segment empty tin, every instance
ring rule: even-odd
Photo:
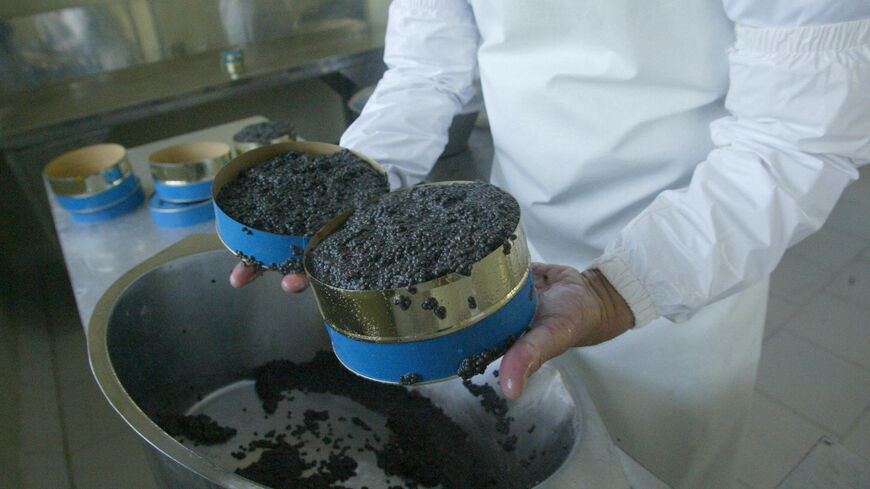
[[[65,209],[74,212],[86,212],[90,210],[100,209],[119,201],[131,193],[139,184],[137,178],[131,173],[117,182],[115,185],[103,191],[92,194],[72,197],[68,197],[56,195],[58,203]]]
[[[444,380],[457,376],[463,361],[489,352],[489,362],[501,355],[514,340],[523,334],[533,319],[537,304],[537,297],[530,268],[530,256],[521,222],[515,230],[516,237],[508,254],[500,246],[473,265],[470,277],[454,273],[407,287],[382,290],[352,290],[337,288],[324,283],[312,274],[307,252],[313,249],[327,236],[340,227],[353,211],[348,211],[332,221],[313,237],[308,245],[304,262],[311,286],[324,319],[337,357],[347,368],[366,378],[387,383],[423,383]],[[446,309],[446,316],[439,318],[430,310],[425,310],[420,306],[431,297]]]
[[[219,142],[196,142],[181,144],[162,149],[150,155],[149,164],[156,192],[163,201],[175,203],[185,203],[202,201],[211,198],[211,184],[217,174],[230,160],[230,148],[227,144]]]
[[[45,179],[56,196],[60,205],[69,211],[87,211],[102,208],[127,196],[137,184],[123,146],[116,144],[108,143],[88,146],[65,153],[49,162],[44,168],[43,173]]]
[[[115,201],[102,206],[85,210],[75,211],[69,211],[70,216],[74,221],[81,222],[95,222],[104,221],[127,213],[137,208],[144,201],[144,194],[138,179],[134,176],[135,185],[128,193]]]
[[[290,151],[314,155],[327,155],[343,150],[340,146],[324,143],[294,141],[265,146],[249,151],[235,158],[218,173],[213,182],[211,194],[214,204],[217,233],[224,245],[246,263],[261,266],[268,269],[284,272],[290,263],[302,259],[302,254],[311,237],[305,236],[283,235],[259,230],[237,221],[227,215],[214,200],[223,186],[234,180],[243,171]],[[377,163],[361,154],[354,153],[367,162],[380,173],[386,173]]]
[[[155,191],[149,199],[149,210],[153,220],[158,226],[165,227],[180,227],[187,226],[207,221],[214,218],[214,207],[211,199],[196,202],[186,203],[173,203],[162,200]]]

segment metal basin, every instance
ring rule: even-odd
[[[230,288],[225,277],[237,260],[223,249],[215,235],[199,235],[182,241],[131,270],[110,288],[97,305],[88,330],[89,355],[94,374],[109,403],[144,440],[156,480],[167,488],[264,488],[233,472],[236,468],[250,464],[254,457],[239,461],[229,455],[255,431],[285,428],[287,417],[275,416],[267,420],[259,409],[249,376],[253,368],[272,360],[306,361],[331,345],[311,293],[285,294],[269,275],[240,290]],[[431,399],[469,433],[481,458],[494,464],[515,487],[565,488],[628,488],[609,439],[591,401],[579,381],[568,377],[561,359],[555,359],[534,376],[524,397],[509,404],[509,415],[515,419],[512,429],[519,439],[515,450],[508,452],[500,448],[494,420],[458,380],[413,388]],[[204,447],[183,444],[162,430],[152,419],[167,413],[185,414],[206,413],[222,424],[236,427],[240,433],[226,444]],[[337,396],[296,393],[294,411],[328,409],[365,418],[374,427],[379,420],[351,401]],[[374,462],[361,459],[355,477],[340,484],[349,487],[387,488],[389,484]],[[485,382],[495,385],[496,378],[489,372],[472,379],[478,384]],[[539,454],[529,464],[531,452]]]

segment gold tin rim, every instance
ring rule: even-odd
[[[55,194],[64,197],[84,197],[99,193],[114,187],[133,173],[124,146],[114,143],[102,143],[87,146],[69,151],[51,160],[43,169],[43,174]]]
[[[313,236],[305,250],[303,264],[321,313],[325,321],[342,334],[353,339],[375,343],[403,343],[427,340],[450,334],[473,325],[487,318],[516,296],[528,278],[531,259],[521,219],[514,232],[509,254],[504,252],[504,247],[500,246],[472,265],[471,276],[463,276],[455,272],[407,287],[377,290],[359,290],[343,289],[326,284],[311,273],[310,252],[325,238],[340,227],[355,210],[349,210],[333,219]],[[440,319],[430,310],[422,310],[421,303],[432,296],[446,308],[446,318]],[[413,304],[404,310],[393,302],[396,297],[409,297]],[[472,183],[465,181],[448,181],[424,185],[445,185],[457,183]],[[474,297],[477,307],[473,309],[468,305],[468,297]],[[396,192],[411,190],[402,188]]]
[[[295,141],[299,141],[294,134],[286,134],[271,140],[267,143],[247,142],[233,141],[233,147],[236,157],[257,148],[269,145]]]
[[[154,181],[166,185],[188,185],[213,180],[219,171],[230,161],[231,149],[226,143],[213,141],[199,141],[195,142],[183,143],[156,150],[149,157],[149,165]]]
[[[329,155],[344,150],[348,150],[352,153],[366,162],[381,174],[386,176],[386,171],[374,160],[367,156],[353,150],[337,145],[328,143],[308,141],[289,141],[270,145],[261,146],[237,156],[221,169],[215,177],[212,183],[211,196],[216,206],[220,208],[216,198],[222,187],[236,179],[241,172],[265,162],[272,158],[293,151],[316,156]],[[250,229],[269,234],[276,234],[253,227],[244,224]],[[234,254],[235,250],[230,249]]]

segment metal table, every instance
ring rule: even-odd
[[[59,205],[56,199],[47,187],[51,212],[81,320],[86,332],[95,305],[111,284],[136,265],[187,236],[199,233],[215,233],[214,220],[186,227],[168,228],[157,226],[152,219],[146,202],[130,213],[103,222],[85,223],[73,221],[68,212]],[[184,142],[201,141],[222,141],[231,145],[233,135],[246,125],[267,120],[262,115],[245,119],[128,149],[128,157],[134,172],[139,178],[147,196],[153,191],[154,187],[148,164],[149,155],[159,149]]]

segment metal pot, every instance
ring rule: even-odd
[[[189,414],[204,405],[228,404],[238,416],[238,397],[246,375],[256,366],[275,359],[306,361],[330,344],[311,293],[285,294],[276,284],[262,279],[238,291],[229,286],[225,276],[237,260],[226,252],[215,235],[197,235],[184,240],[140,264],[114,283],[97,304],[88,329],[88,348],[93,374],[111,405],[151,448],[147,452],[158,482],[173,488],[263,488],[233,472],[235,468],[246,464],[227,455],[240,442],[231,439],[226,448],[186,446],[162,430],[153,420],[160,413]],[[504,469],[511,478],[539,488],[629,488],[613,447],[592,402],[578,379],[568,377],[561,358],[549,363],[530,380],[525,396],[509,403],[509,415],[516,419],[523,437],[513,453],[495,449],[495,426],[481,421],[485,415],[478,400],[469,394],[458,380],[417,387],[420,393],[430,398],[478,441],[476,449]],[[371,488],[387,487],[382,476],[366,472],[358,479]],[[533,448],[544,454],[524,468],[515,460]],[[494,383],[494,376],[488,373],[474,379]],[[523,423],[534,423],[537,428],[527,435]],[[245,419],[236,419],[241,432]],[[319,399],[316,409],[324,409],[323,401]],[[341,484],[354,487],[352,480]]]

